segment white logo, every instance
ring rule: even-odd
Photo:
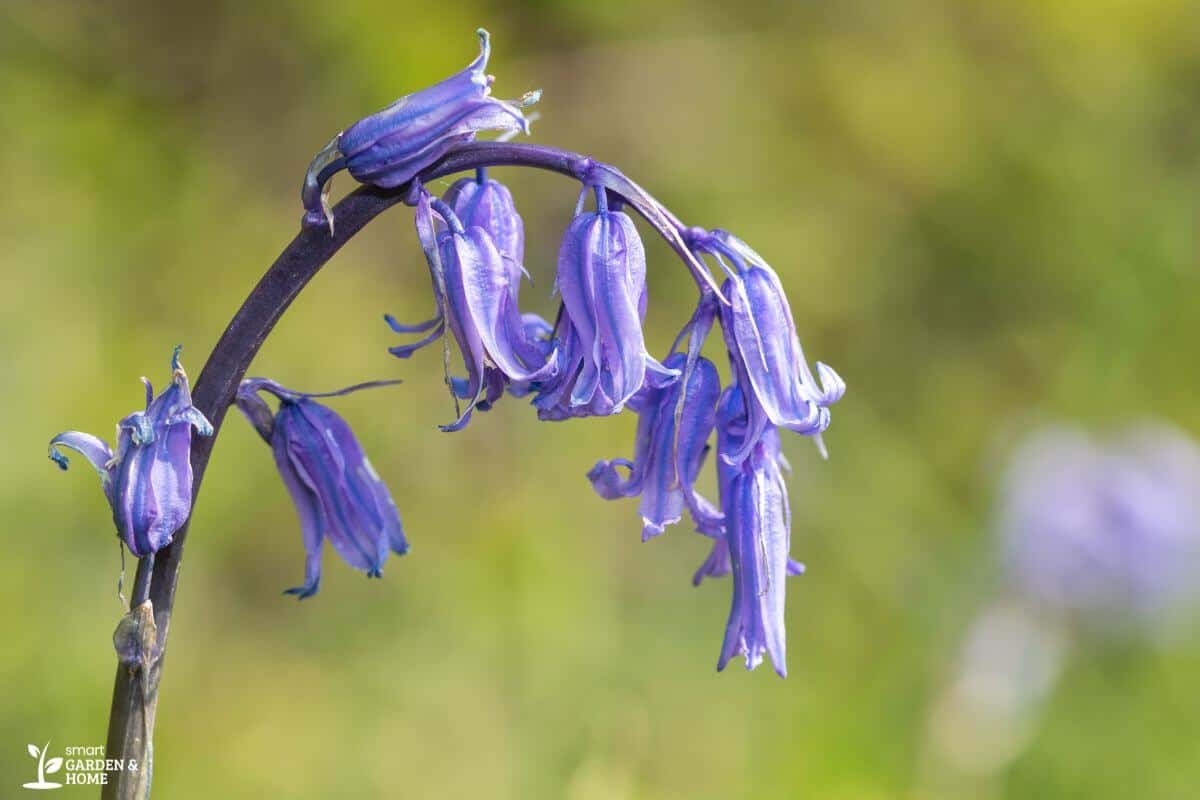
[[[29,755],[38,761],[37,781],[22,784],[25,789],[46,790],[76,785],[107,785],[110,773],[121,772],[139,772],[139,765],[136,759],[108,759],[103,745],[67,745],[62,757],[48,758],[48,743],[40,749],[31,743],[27,747]],[[60,782],[47,781],[46,776],[56,774]]]
[[[59,757],[46,760],[49,741],[40,750],[33,743],[27,746],[28,752],[31,757],[38,760],[38,781],[23,784],[24,788],[40,790],[56,789],[62,787],[61,783],[45,781],[45,776],[59,771],[63,765],[63,759]]]

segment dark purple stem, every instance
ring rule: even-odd
[[[375,217],[398,202],[415,203],[411,183],[389,190],[366,186],[353,191],[333,209],[336,224],[333,235],[324,227],[302,229],[271,265],[234,316],[201,371],[193,392],[193,403],[212,422],[213,437],[194,439],[191,458],[194,475],[193,508],[223,419],[251,362],[285,310],[333,255]],[[110,772],[101,797],[122,800],[141,800],[149,796],[152,760],[152,736],[160,681],[180,567],[189,526],[182,527],[171,544],[138,563],[135,595],[142,595],[148,583],[157,629],[156,656],[146,671],[118,665],[110,714],[105,758],[126,761],[136,759],[139,769]],[[709,273],[684,242],[685,227],[646,192],[614,168],[573,152],[537,145],[478,141],[460,146],[423,171],[416,180],[426,183],[451,174],[496,166],[532,167],[557,172],[592,186],[601,186],[637,211],[681,257],[703,292],[705,286],[718,290]]]

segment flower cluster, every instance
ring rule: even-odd
[[[482,131],[529,132],[521,109],[538,99],[536,91],[511,104],[490,97],[489,36],[480,30],[481,54],[465,71],[401,99],[336,135],[311,163],[302,185],[305,227],[335,229],[328,198],[330,177],[344,168],[359,182],[397,191],[415,208],[416,230],[430,273],[436,310],[425,322],[405,323],[384,315],[393,332],[412,338],[389,349],[402,360],[441,338],[446,382],[456,406],[456,416],[441,429],[456,432],[507,395],[529,397],[539,419],[551,421],[613,415],[629,408],[639,416],[632,458],[601,461],[586,475],[601,498],[639,498],[643,540],[658,536],[688,513],[713,548],[694,580],[732,574],[733,597],[718,669],[740,654],[751,669],[768,656],[779,674],[785,675],[784,601],[786,577],[803,571],[789,556],[790,521],[779,432],[786,429],[820,441],[845,386],[834,370],[817,362],[814,376],[797,337],[793,316],[779,277],[762,257],[729,232],[688,227],[615,168],[575,154],[532,146],[482,164],[436,197],[421,178],[445,174],[447,155],[483,150],[466,146]],[[290,592],[306,598],[318,590],[322,544],[327,539],[347,564],[377,577],[389,552],[403,554],[408,548],[392,498],[344,421],[312,398],[263,378],[242,382],[235,402],[273,449],[277,466],[298,509],[307,557],[305,583]],[[185,521],[190,508],[189,425],[208,427],[187,402],[187,384],[178,368],[174,394],[156,399],[144,416],[126,421],[117,458],[84,434],[65,434],[54,441],[81,450],[101,469],[120,532],[138,556],[154,552]],[[519,309],[526,237],[510,191],[487,173],[487,166],[524,163],[570,174],[582,189],[559,249],[555,290],[561,301],[554,323]],[[678,254],[700,289],[696,310],[662,361],[652,355],[643,327],[648,305],[646,250],[627,207],[634,209]],[[724,384],[717,366],[702,354],[707,336],[720,324],[731,376]],[[698,494],[696,483],[715,439],[719,503]],[[461,356],[464,374],[451,375],[451,340]],[[132,449],[157,440],[164,444],[140,461]],[[261,394],[274,395],[280,406],[273,413]],[[718,284],[710,270],[715,263],[726,277]]]
[[[712,257],[727,276],[718,293],[710,276],[698,281],[701,293],[697,310],[666,358],[660,362],[649,352],[643,329],[647,308],[645,248],[619,191],[592,170],[581,176],[583,192],[560,245],[555,288],[562,301],[554,325],[519,309],[518,294],[524,272],[524,228],[509,191],[483,171],[455,183],[440,199],[414,181],[417,232],[430,270],[437,313],[424,323],[407,324],[385,317],[396,333],[425,336],[390,349],[402,359],[450,332],[464,362],[466,377],[446,375],[455,397],[467,404],[443,430],[460,430],[475,410],[488,410],[503,394],[530,395],[540,420],[615,415],[628,407],[639,416],[633,459],[601,460],[587,475],[597,493],[604,498],[638,497],[644,540],[658,535],[689,512],[699,532],[713,538],[713,551],[695,578],[733,573],[734,596],[718,668],[740,653],[750,669],[768,655],[781,676],[786,671],[783,618],[785,577],[803,569],[789,557],[790,524],[778,430],[786,429],[814,438],[824,453],[820,436],[830,423],[829,407],[840,398],[846,386],[832,369],[818,362],[814,377],[798,340],[790,307],[778,276],[748,245],[725,231],[684,228],[664,209],[656,209],[698,263]],[[717,367],[700,354],[706,337],[717,322],[723,331],[733,380],[723,390]],[[720,507],[697,494],[695,484],[715,434]]]
[[[802,571],[789,557],[790,524],[778,430],[785,429],[819,439],[830,423],[829,409],[846,389],[837,372],[818,362],[815,376],[806,361],[782,284],[770,266],[739,239],[723,231],[686,230],[684,238],[694,255],[713,257],[725,272],[724,301],[702,285],[700,304],[666,359],[660,363],[648,351],[642,326],[647,308],[645,250],[631,217],[611,205],[605,186],[585,187],[595,198],[595,210],[584,211],[583,197],[560,246],[556,287],[562,301],[554,326],[517,308],[522,274],[523,228],[509,192],[492,178],[479,175],[457,182],[441,200],[419,186],[415,221],[431,274],[438,312],[427,322],[409,325],[386,319],[396,333],[427,335],[390,351],[402,359],[451,330],[466,368],[466,377],[446,376],[455,396],[468,404],[446,431],[462,429],[475,409],[489,409],[503,394],[528,395],[542,420],[613,415],[628,407],[639,416],[633,460],[600,461],[587,475],[597,493],[603,498],[639,497],[644,540],[658,535],[689,511],[699,532],[714,538],[713,551],[696,578],[733,573],[734,598],[718,668],[740,653],[751,669],[767,654],[780,674],[786,674],[783,620],[785,576]],[[717,322],[723,331],[733,380],[723,391],[716,366],[700,354],[706,337]],[[716,432],[720,508],[697,494],[694,487]]]

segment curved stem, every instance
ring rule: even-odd
[[[480,141],[460,146],[422,172],[414,182],[389,190],[364,185],[350,194],[333,209],[336,225],[333,235],[324,226],[302,229],[265,273],[230,322],[201,371],[192,394],[194,404],[212,423],[214,436],[193,439],[191,458],[193,473],[193,508],[224,417],[251,362],[286,309],[331,257],[375,217],[397,203],[415,203],[412,188],[418,179],[423,184],[448,175],[494,166],[521,166],[550,170],[610,191],[636,210],[682,258],[700,287],[718,288],[684,241],[685,227],[646,192],[614,168],[570,151],[536,145]],[[147,582],[157,629],[156,654],[146,670],[118,665],[110,714],[105,758],[122,761],[136,760],[139,769],[111,771],[101,797],[122,800],[141,800],[149,796],[153,729],[162,667],[189,522],[177,533],[172,543],[138,564],[135,594],[142,598]]]

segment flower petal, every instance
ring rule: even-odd
[[[110,504],[112,503],[112,478],[113,454],[108,444],[97,437],[83,432],[69,431],[57,435],[49,443],[49,458],[63,470],[68,469],[69,459],[57,448],[62,447],[74,450],[82,455],[92,466],[100,476],[102,489]]]

